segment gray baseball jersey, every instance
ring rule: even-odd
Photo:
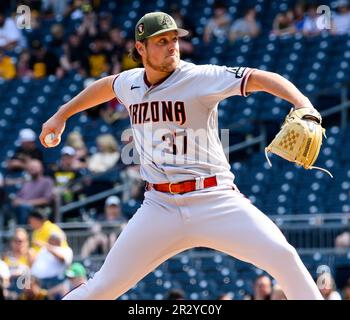
[[[249,76],[253,69],[241,67],[230,68],[225,66],[207,65],[197,65],[180,60],[179,66],[170,76],[160,83],[152,86],[148,85],[143,68],[137,68],[120,73],[112,85],[117,98],[128,110],[132,127],[135,144],[141,160],[141,175],[144,180],[153,183],[175,182],[192,179],[201,176],[217,175],[219,184],[232,184],[234,176],[231,172],[218,135],[218,121],[217,108],[220,101],[230,96],[237,95],[246,96],[245,87]]]
[[[198,66],[182,61],[180,65],[163,83],[151,86],[145,84],[144,69],[135,69],[124,72],[115,78],[113,86],[118,98],[129,110],[136,146],[141,158],[141,172],[144,179],[152,183],[174,182],[216,174],[221,185],[182,194],[174,194],[152,190],[146,191],[143,203],[125,227],[108,254],[100,270],[87,282],[66,295],[63,299],[115,299],[131,288],[141,279],[159,265],[171,257],[185,250],[197,247],[206,247],[214,249],[255,265],[271,274],[281,286],[288,299],[322,299],[319,289],[306,269],[296,251],[288,242],[276,225],[233,186],[233,177],[217,134],[217,107],[220,100],[233,95],[246,95],[245,89],[248,77],[252,69],[240,67],[232,68],[209,65]]]

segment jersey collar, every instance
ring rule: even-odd
[[[183,66],[184,62],[185,61],[180,60],[179,64],[178,65],[175,70],[166,77],[164,78],[160,81],[152,85],[148,80],[146,74],[146,73],[144,70],[143,77],[144,82],[146,85],[148,90],[150,90],[158,86],[163,83],[178,70]]]
[[[146,74],[146,72],[144,72],[143,78],[144,82],[148,88],[149,89],[154,88],[158,86],[168,79],[175,71],[175,70],[172,72],[167,76],[158,82],[152,85],[148,80]]]

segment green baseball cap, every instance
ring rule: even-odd
[[[169,15],[163,12],[151,12],[153,13],[148,13],[143,16],[137,23],[135,29],[135,41],[141,41],[145,39],[165,32],[172,31],[177,31],[179,37],[183,37],[188,35],[188,31],[184,29],[178,28],[176,23],[174,19]]]
[[[68,278],[85,277],[86,277],[86,271],[84,267],[81,263],[76,262],[71,265],[65,273],[65,274]]]

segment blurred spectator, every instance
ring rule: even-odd
[[[322,295],[325,300],[341,300],[341,295],[336,291],[336,287],[335,282],[331,274],[327,272],[324,272],[318,276],[317,281],[317,285]]]
[[[111,54],[113,53],[119,55],[117,56],[121,56],[125,46],[125,38],[121,29],[117,27],[113,27],[113,28],[109,30],[109,40],[106,44],[106,48]]]
[[[217,38],[226,39],[229,32],[231,22],[231,18],[227,11],[227,9],[225,5],[221,3],[216,3],[214,6],[214,11],[213,18],[209,19],[208,23],[205,28],[204,33],[203,39],[205,43],[209,43],[213,37]]]
[[[119,228],[117,233],[113,231],[108,234],[103,232],[101,224],[94,223],[91,228],[92,235],[87,238],[82,247],[81,252],[81,257],[86,258],[92,255],[101,254],[106,254],[113,245],[117,238],[120,232]],[[121,207],[121,203],[119,197],[115,196],[111,196],[106,199],[104,209],[104,213],[97,216],[97,220],[101,222],[120,223],[121,229],[124,227],[127,221],[125,217],[122,214]]]
[[[10,272],[11,278],[11,282],[20,276],[28,272],[34,260],[34,255],[33,251],[29,247],[29,238],[28,234],[26,230],[22,228],[16,228],[13,238],[11,240],[10,247],[9,251],[5,253],[3,258],[4,262],[8,265]]]
[[[120,158],[119,146],[115,138],[110,134],[104,134],[97,137],[96,141],[98,152],[92,155],[88,160],[88,169],[92,172],[96,173],[100,172],[104,172],[114,167]]]
[[[195,36],[196,36],[196,34],[194,22],[191,18],[191,16],[187,17],[183,15],[181,11],[182,11],[176,3],[171,4],[171,14],[170,14],[174,19],[178,27],[182,28],[188,31],[190,33],[185,37],[191,38]]]
[[[107,102],[106,102],[88,109],[83,112],[86,115],[92,120],[93,120],[91,123],[91,127],[89,126],[88,125],[89,129],[94,130],[97,128],[96,123],[100,118],[101,108],[102,110],[105,106]],[[91,77],[87,77],[83,82],[83,85],[84,89],[86,88],[94,82],[96,81],[96,79]],[[88,67],[86,67],[89,64],[85,65],[85,66],[86,70],[83,72],[88,72]]]
[[[47,217],[47,213],[43,211],[36,210],[31,213],[29,217],[29,224],[33,230],[31,242],[31,246],[34,250],[35,254],[37,254],[41,248],[39,244],[43,243],[47,243],[52,234],[61,234],[63,239],[62,246],[68,247],[68,242],[64,239],[66,238],[63,230],[57,225],[51,222]]]
[[[82,54],[84,50],[82,43],[82,39],[75,33],[68,36],[68,41],[64,43],[62,47],[63,49],[63,53],[60,58],[60,64],[63,69],[67,72],[77,72],[85,76],[87,75],[86,70],[82,67],[88,63],[85,62],[86,58]]]
[[[30,67],[30,53],[28,50],[24,50],[20,53],[16,67],[17,68],[16,72],[18,77],[20,78],[27,77],[32,77],[33,75],[33,73]]]
[[[305,6],[303,2],[298,2],[295,6],[293,10],[294,21],[294,25],[296,32],[302,32],[305,20]]]
[[[35,244],[41,248],[37,254],[32,266],[31,270],[31,274],[35,277],[39,279],[41,283],[43,288],[48,289],[59,284],[63,282],[66,269],[71,264],[73,257],[73,253],[72,249],[68,246],[64,245],[65,239],[65,235],[61,232],[56,233],[51,233],[47,242],[37,240]]]
[[[184,300],[185,298],[185,293],[182,289],[176,288],[169,290],[165,297],[165,300]]]
[[[130,199],[138,201],[142,201],[144,196],[144,190],[145,184],[140,174],[140,166],[138,165],[134,165],[132,166],[130,165],[126,167],[126,168],[121,174],[122,179],[123,183],[126,187],[125,191],[123,194],[123,202],[126,202],[130,200]]]
[[[8,267],[7,264],[0,259],[0,300],[6,300],[7,298],[7,288],[9,284],[10,276],[10,272]]]
[[[23,291],[19,296],[19,300],[49,300],[48,291],[44,289],[41,288],[39,280],[33,276],[31,276],[29,280],[29,287],[25,287]]]
[[[120,104],[117,98],[115,98],[108,102],[105,108],[101,108],[101,110],[100,114],[103,119],[106,123],[111,124],[118,120],[119,119],[127,119],[129,116],[128,112],[124,105]]]
[[[110,56],[110,60],[112,64],[110,71],[111,74],[117,74],[122,71],[121,70],[121,60],[125,50],[125,39],[123,33],[120,28],[115,27],[110,30],[109,35],[108,41],[105,43],[105,47],[107,51]]]
[[[0,48],[11,51],[12,50],[20,43],[21,37],[20,29],[18,28],[17,27],[15,21],[10,17],[6,17],[4,13],[0,11]]]
[[[60,299],[69,292],[87,281],[87,274],[86,270],[82,264],[78,262],[74,262],[66,271],[65,273],[66,279],[67,280],[63,283],[49,290],[50,294],[59,299]]]
[[[1,214],[1,210],[3,206],[3,205],[7,199],[7,195],[4,186],[5,186],[3,174],[0,171],[0,216]],[[0,226],[2,225],[1,223],[2,221],[0,217],[0,219]]]
[[[335,243],[335,247],[338,248],[349,248],[350,246],[350,231],[345,231],[340,234],[336,236]]]
[[[317,5],[312,4],[308,7],[307,11],[307,15],[304,22],[303,30],[303,34],[306,36],[315,36],[320,34],[322,30],[318,26],[323,24],[321,22],[322,17],[317,14]]]
[[[102,230],[102,226],[98,223],[94,223],[91,227],[91,231],[92,235],[87,238],[82,245],[80,255],[82,259],[84,259],[93,255],[106,255],[111,247],[108,237]]]
[[[81,263],[75,262],[68,269],[65,274],[68,279],[69,279],[70,285],[70,290],[86,282],[87,280],[87,275],[86,271],[84,267]]]
[[[112,16],[110,13],[106,12],[101,12],[99,15],[97,25],[97,33],[99,36],[100,37],[105,40],[109,39],[110,35],[110,31],[112,30]]]
[[[75,151],[75,155],[74,160],[72,165],[73,169],[82,169],[87,167],[87,163],[88,153],[86,145],[80,132],[76,131],[72,131],[72,132],[68,134],[66,141],[66,145],[72,147]]]
[[[287,300],[287,299],[281,287],[277,284],[276,283],[273,287],[271,295],[271,300]]]
[[[344,285],[343,292],[343,300],[350,300],[350,279],[348,279],[345,286]]]
[[[125,44],[124,52],[123,53],[121,59],[121,70],[123,71],[128,70],[134,68],[140,67],[141,64],[137,62],[136,62],[131,58],[129,54],[130,52],[134,47],[135,42],[134,41],[133,39],[128,39]]]
[[[88,65],[86,66],[88,75],[95,78],[99,77],[103,75],[106,75],[110,68],[110,56],[108,52],[105,47],[105,40],[97,36],[89,45],[89,51],[88,55],[87,60]]]
[[[30,60],[29,65],[33,73],[34,78],[39,79],[45,77],[49,75],[55,75],[59,78],[63,76],[63,69],[59,66],[59,61],[55,54],[50,51],[41,44],[39,40],[34,40],[32,43],[32,51]]]
[[[88,1],[80,0],[75,0],[71,1],[70,5],[67,10],[66,9],[65,16],[66,16],[73,20],[79,20],[83,19],[85,13],[91,11],[92,7],[86,2]]]
[[[0,301],[6,300],[6,296],[5,289],[3,285],[3,281],[1,277],[0,278]]]
[[[41,0],[42,2],[42,8],[41,6],[42,12],[43,10],[45,14],[52,13],[54,14],[56,18],[62,17],[66,11],[69,0]]]
[[[253,38],[257,36],[260,32],[261,26],[260,28],[260,24],[256,21],[256,12],[255,8],[250,8],[248,9],[247,9],[243,17],[235,21],[230,29],[229,38],[230,41],[233,42],[245,36],[248,36]]]
[[[49,177],[43,175],[43,166],[40,160],[34,159],[28,162],[26,171],[30,177],[30,181],[25,182],[13,200],[12,204],[16,211],[17,219],[17,224],[26,224],[29,213],[36,208],[45,206],[49,206],[52,204],[53,196],[53,189],[54,185],[53,180]]]
[[[8,160],[7,166],[8,170],[13,171],[19,170],[20,171],[25,169],[28,161],[32,159],[37,159],[41,161],[43,160],[43,154],[41,150],[37,147],[36,142],[36,137],[37,139],[35,132],[31,129],[28,128],[20,130],[18,140],[20,146],[15,150],[15,154],[12,158]]]
[[[339,0],[336,2],[337,12],[333,14],[332,27],[332,34],[339,35],[347,34],[350,33],[350,11],[349,4],[347,0]]]
[[[294,19],[294,15],[292,10],[287,10],[285,11],[277,14],[273,22],[273,28],[272,33],[278,36],[289,35],[293,34],[296,32],[296,28]]]
[[[253,300],[270,300],[272,291],[272,283],[270,277],[266,275],[261,275],[256,278],[254,285],[254,293],[252,299]]]
[[[98,215],[98,220],[102,221],[113,222],[126,222],[126,220],[124,216],[123,218],[121,207],[121,202],[119,197],[117,196],[110,196],[106,199],[105,203],[105,207],[104,214],[99,216]]]
[[[15,78],[16,74],[16,69],[15,64],[10,56],[6,55],[4,49],[3,50],[0,46],[0,79],[2,78],[8,80]]]
[[[96,13],[92,11],[92,7],[86,6],[82,7],[84,11],[84,14],[82,22],[79,26],[77,30],[78,35],[82,38],[84,42],[91,42],[89,41],[97,36],[97,17]]]
[[[233,300],[233,297],[231,293],[224,293],[220,295],[219,295],[217,299],[218,300]]]
[[[51,26],[50,31],[51,38],[48,44],[48,45],[52,51],[56,56],[61,56],[62,54],[62,46],[63,46],[65,42],[64,33],[64,28],[62,24],[55,24]]]
[[[50,175],[54,178],[56,188],[57,188],[56,192],[63,202],[65,204],[78,199],[78,193],[82,187],[77,183],[75,184],[76,180],[82,176],[82,174],[80,170],[76,168],[75,164],[76,160],[76,153],[75,149],[70,146],[64,146],[61,151],[61,157],[58,164],[54,164],[50,166]]]
[[[179,46],[181,54],[181,59],[191,58],[194,50],[192,43],[189,39],[193,38],[194,36],[194,26],[192,26],[191,22],[183,16],[177,6],[173,6],[170,14],[174,19],[178,27],[186,30],[189,32],[188,36],[179,38]]]

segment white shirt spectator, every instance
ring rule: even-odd
[[[98,152],[94,154],[88,159],[88,169],[93,172],[98,173],[104,172],[112,168],[118,161],[121,155],[117,152],[109,153],[107,153]]]
[[[9,280],[10,276],[10,271],[7,265],[4,261],[0,260],[0,279],[5,280],[5,281]]]
[[[32,266],[31,271],[32,275],[39,279],[44,279],[56,277],[63,277],[66,269],[68,265],[70,265],[73,259],[73,253],[70,247],[58,247],[54,249],[58,251],[64,256],[64,261],[60,260],[47,249],[48,248],[43,247],[39,252]]]
[[[254,33],[260,30],[260,24],[257,22],[247,22],[244,18],[240,18],[234,22],[230,30],[230,33],[233,32],[237,33],[239,35],[245,35],[254,36]]]
[[[311,34],[318,33],[322,31],[320,28],[323,25],[322,17],[314,17],[316,18],[310,17],[306,17],[305,20],[303,28],[303,32],[309,33]]]
[[[328,297],[327,296],[326,300],[342,300],[341,295],[336,291],[332,291]]]
[[[19,42],[20,42],[21,38],[21,33],[19,29],[17,27],[15,21],[11,18],[6,18],[5,21],[4,25],[0,28],[0,47],[3,47],[14,41]]]
[[[339,35],[350,33],[350,12],[349,12],[345,14],[336,14],[334,15],[333,24],[334,30],[334,34]]]

